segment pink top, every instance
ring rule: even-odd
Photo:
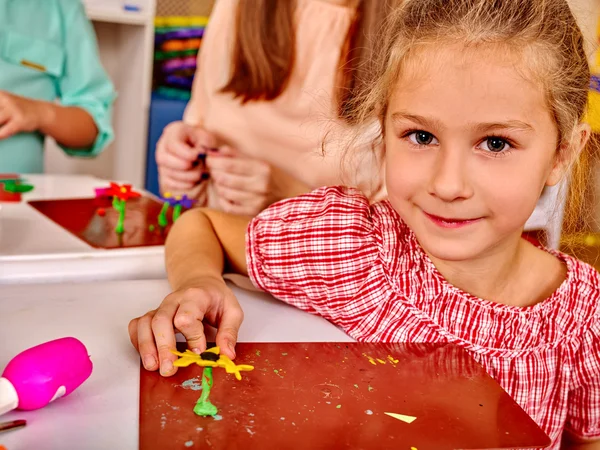
[[[330,0],[298,0],[296,10],[296,61],[286,90],[274,101],[252,101],[243,105],[229,93],[225,94],[218,92],[229,80],[235,32],[235,19],[238,0],[218,0],[214,6],[199,55],[192,96],[184,115],[184,122],[193,125],[200,125],[217,136],[223,142],[245,154],[267,162],[312,187],[350,183],[364,190],[377,190],[380,182],[372,184],[380,170],[374,169],[371,155],[359,161],[360,173],[343,182],[340,173],[340,152],[345,146],[342,142],[329,148],[326,157],[322,157],[321,144],[324,136],[334,127],[336,136],[344,136],[345,126],[337,119],[337,105],[334,99],[334,84],[338,73],[341,50],[354,16],[354,10]]]
[[[599,275],[591,266],[558,252],[551,252],[566,264],[568,271],[566,279],[551,297],[531,307],[525,308],[503,305],[472,296],[447,283],[418,244],[414,236],[387,200],[370,206],[368,200],[356,190],[344,188],[322,188],[309,194],[277,203],[261,213],[251,222],[247,234],[247,258],[249,274],[254,284],[296,307],[323,316],[359,341],[453,343],[466,348],[552,439],[552,449],[558,449],[564,427],[582,438],[600,438],[600,330]]]

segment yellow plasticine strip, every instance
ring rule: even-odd
[[[417,419],[416,417],[412,416],[403,415],[395,413],[385,412],[385,414],[389,416],[409,424],[413,422]]]
[[[205,353],[213,353],[220,356],[217,361],[203,360],[200,355],[197,354],[188,350],[183,353],[173,350],[170,351],[180,358],[172,364],[177,367],[186,367],[192,364],[196,364],[202,367],[220,367],[225,369],[227,373],[231,373],[234,374],[237,380],[241,380],[241,376],[240,371],[250,371],[255,368],[251,365],[237,365],[225,355],[220,354],[220,350],[219,347],[214,347],[205,351]]]

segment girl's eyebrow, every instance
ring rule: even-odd
[[[534,131],[534,127],[526,122],[519,120],[508,120],[504,122],[490,122],[473,124],[469,127],[479,133],[484,133],[490,130],[503,130],[526,131]],[[391,115],[391,119],[393,122],[406,121],[411,121],[430,129],[444,129],[446,128],[442,122],[437,119],[403,112],[396,112]]]
[[[433,118],[427,118],[423,116],[408,113],[400,111],[398,112],[394,112],[391,116],[392,122],[407,121],[411,121],[419,124],[427,128],[434,129],[443,129],[445,128],[441,121]]]
[[[519,131],[534,131],[534,127],[528,123],[518,120],[510,120],[505,122],[496,122],[484,123],[476,124],[473,128],[478,132],[484,133],[485,132],[493,129],[497,130],[498,129],[510,130]]]

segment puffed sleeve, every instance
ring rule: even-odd
[[[368,277],[377,255],[376,243],[373,234],[374,223],[368,199],[359,190],[337,187],[325,187],[298,197],[284,200],[273,205],[253,219],[247,230],[247,263],[249,275],[255,285],[276,297],[301,309],[318,314],[334,322],[352,307],[353,297]]]

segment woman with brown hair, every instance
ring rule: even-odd
[[[368,59],[375,44],[368,36],[382,25],[390,0],[219,0],[214,7],[200,53],[191,99],[181,122],[175,122],[166,127],[157,145],[156,159],[158,164],[161,191],[191,195],[199,200],[199,204],[238,214],[255,215],[271,203],[325,185],[345,184],[359,187],[368,195],[373,196],[381,186],[380,166],[372,152],[365,152],[364,158],[355,158],[345,171],[342,166],[343,139],[352,123],[349,110],[365,71],[369,70]],[[326,135],[331,144],[322,152],[322,144]]]

